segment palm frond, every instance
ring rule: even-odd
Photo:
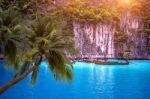
[[[71,80],[72,80],[72,75],[73,77],[72,72],[72,65],[68,58],[66,57],[64,53],[59,51],[53,50],[49,50],[46,54],[46,59],[49,65],[50,70],[52,71],[56,80],[63,80],[67,79],[68,81]]]
[[[32,64],[28,61],[24,61],[23,65],[22,66],[20,71],[20,75],[21,75],[26,72],[29,68],[29,66]]]
[[[5,59],[7,64],[10,66],[15,66],[13,67],[18,68],[20,61],[21,63],[20,57],[22,57],[18,54],[23,53],[25,53],[24,54],[30,50],[31,49],[31,45],[30,38],[32,35],[32,31],[29,27],[24,24],[24,20],[22,19],[21,14],[17,11],[13,9],[7,9],[9,10],[5,10],[1,12],[0,13],[0,43],[0,51],[1,49],[3,56],[4,54],[4,59]]]
[[[42,61],[42,55],[41,54],[37,52],[37,54],[36,52],[33,56],[34,60],[33,58],[34,61],[33,64],[35,67],[35,68],[32,73],[31,78],[31,84],[35,84],[37,78],[38,72],[39,67]]]
[[[73,70],[72,65],[69,59],[67,58],[66,53],[70,53],[74,51],[75,51],[73,42],[72,35],[68,33],[63,33],[64,25],[65,25],[64,22],[58,22],[58,20],[54,19],[50,16],[45,17],[41,16],[37,16],[36,20],[33,23],[32,28],[34,32],[35,36],[31,39],[33,39],[34,47],[36,47],[40,53],[45,54],[47,62],[49,65],[50,70],[51,70],[54,75],[55,79],[60,80],[64,80],[68,81],[72,80],[73,76],[72,71]],[[36,78],[37,72],[33,72],[33,79],[34,77]],[[34,81],[35,79],[34,79],[32,80]]]

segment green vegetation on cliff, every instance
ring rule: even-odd
[[[116,11],[112,9],[108,6],[104,4],[102,4],[98,6],[88,6],[85,4],[71,4],[69,5],[64,7],[64,9],[63,9],[66,15],[70,17],[74,20],[81,22],[97,22],[95,23],[102,22],[111,22],[118,19],[119,15],[120,14]]]

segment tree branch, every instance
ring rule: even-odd
[[[27,76],[29,75],[27,74],[30,74],[35,68],[35,66],[34,66],[29,69],[29,70],[18,77],[13,79],[9,81],[4,85],[1,87],[0,88],[0,94],[1,94],[7,90],[9,88],[17,83],[22,80]]]

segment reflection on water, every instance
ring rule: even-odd
[[[0,96],[0,99],[18,99],[16,98],[20,97],[23,99],[28,99],[30,96],[30,99],[84,99],[82,98],[90,99],[149,99],[150,95],[150,85],[149,87],[150,81],[150,61],[131,61],[131,64],[127,66],[107,66],[97,65],[90,63],[86,63],[78,62],[74,64],[74,78],[71,84],[67,84],[63,82],[61,82],[55,81],[45,62],[41,63],[40,73],[38,74],[38,78],[37,82],[35,86],[32,86],[29,84],[30,80],[30,76],[29,76],[24,80],[19,83],[8,90],[7,92]],[[11,78],[12,74],[3,68],[2,69],[3,65],[4,64],[0,63],[1,66],[0,71],[0,86]]]

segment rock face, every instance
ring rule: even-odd
[[[112,58],[117,57],[118,53],[127,50],[131,52],[130,57],[131,58],[147,58],[148,56],[148,52],[146,46],[147,39],[146,34],[139,31],[139,30],[143,28],[143,26],[142,22],[138,16],[135,16],[129,12],[127,12],[122,14],[121,19],[119,24],[119,28],[124,32],[121,33],[126,33],[127,37],[128,37],[127,42],[131,44],[127,45],[129,44],[125,43],[119,45],[115,45],[115,40],[114,42],[115,37],[115,33],[116,29],[113,25],[109,24],[104,24],[100,23],[96,24],[91,24],[87,23],[81,24],[78,22],[73,22],[74,31],[75,37],[75,44],[80,54],[77,56],[84,57],[95,57],[106,58],[104,57]],[[118,41],[117,43],[119,43]]]
[[[130,57],[133,58],[146,58],[148,56],[148,52],[146,46],[147,42],[147,38],[145,33],[140,31],[142,28],[143,30],[143,23],[139,17],[137,16],[135,16],[129,12],[127,12],[123,14],[121,18],[120,25],[121,30],[125,33],[126,33],[128,37],[128,41],[129,41],[133,44],[130,44],[130,47],[127,47],[127,45],[124,45],[125,48],[122,50],[130,50],[131,52]],[[119,51],[120,51],[120,49],[116,50]]]
[[[92,56],[97,57],[114,57],[115,54],[114,49],[114,37],[115,29],[111,26],[113,25],[99,23],[97,24],[92,24],[84,23],[86,24],[81,24],[77,22],[74,22],[73,24],[74,28],[75,38],[75,44],[76,46],[79,50],[81,56],[84,57]]]

